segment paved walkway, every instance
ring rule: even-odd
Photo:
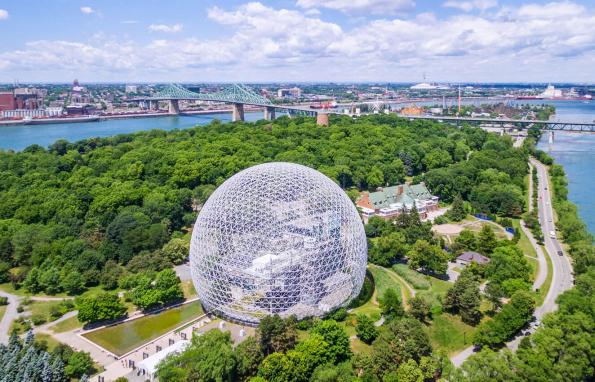
[[[2,291],[0,291],[0,296],[8,298],[8,304],[6,310],[0,322],[0,344],[7,344],[10,336],[9,330],[11,325],[14,320],[18,318],[19,314],[17,310],[20,301],[19,297]]]

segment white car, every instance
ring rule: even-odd
[[[550,231],[549,234],[552,239],[555,239],[556,237],[556,235],[554,231]]]

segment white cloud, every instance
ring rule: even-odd
[[[0,9],[0,20],[4,20],[8,18],[9,16],[9,15],[8,11],[4,9]]]
[[[375,14],[393,14],[397,12],[413,10],[415,3],[413,0],[297,0],[297,6],[304,8],[325,8],[347,12],[363,12]]]
[[[137,24],[140,22],[137,20],[124,20],[120,22],[123,24]]]
[[[91,14],[95,12],[96,11],[92,8],[88,6],[84,6],[80,8],[80,11],[85,14]]]
[[[152,31],[168,33],[177,33],[182,31],[184,25],[180,24],[169,25],[163,24],[152,24],[150,25],[149,25],[148,29]]]
[[[488,9],[496,7],[498,4],[497,0],[473,0],[469,1],[451,0],[447,0],[443,5],[443,7],[447,7],[454,8],[461,10],[465,12],[469,12],[475,9],[480,11],[484,11]]]
[[[144,72],[144,80],[173,80],[173,76],[188,75],[184,79],[227,80],[399,80],[416,80],[425,71],[434,79],[505,81],[522,80],[548,81],[577,79],[592,80],[592,63],[595,59],[595,34],[590,33],[595,22],[595,11],[568,3],[553,3],[537,6],[529,4],[513,9],[502,7],[492,15],[459,14],[445,17],[428,12],[407,18],[388,17],[361,21],[354,27],[344,27],[298,10],[276,9],[257,2],[251,2],[232,9],[210,8],[207,16],[225,30],[216,38],[185,38],[169,36],[140,45],[137,41],[123,41],[109,35],[98,36],[85,43],[69,41],[34,41],[15,51],[0,51],[0,67],[4,73],[17,73],[20,78],[61,71],[70,77],[73,72],[89,73],[93,76],[103,75],[108,80],[124,80]],[[552,25],[551,14],[565,14]],[[156,31],[170,30],[176,26],[166,25],[164,29],[155,24]]]

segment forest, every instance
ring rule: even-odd
[[[526,180],[529,154],[540,155],[530,143],[514,150],[511,139],[466,126],[461,128],[427,121],[409,121],[390,114],[357,118],[333,117],[329,128],[318,128],[311,118],[280,118],[272,122],[213,124],[180,131],[154,131],[76,142],[58,141],[46,149],[35,145],[20,152],[0,151],[0,280],[34,293],[77,295],[94,286],[106,291],[123,288],[138,308],[148,309],[182,297],[171,266],[186,260],[188,231],[202,205],[217,186],[241,169],[267,161],[289,161],[316,168],[337,182],[354,201],[360,191],[406,181],[423,182],[444,203],[454,203],[448,219],[459,220],[471,210],[502,222],[521,217],[526,210]],[[480,320],[479,278],[488,281],[487,295],[495,313],[490,320],[480,323],[472,343],[483,349],[455,370],[446,355],[433,349],[424,326],[434,313],[424,299],[412,298],[407,309],[396,292],[389,288],[379,297],[384,323],[378,328],[366,314],[355,317],[356,336],[371,347],[366,354],[352,352],[343,323],[345,312],[335,312],[330,319],[299,321],[274,317],[263,320],[255,335],[234,348],[228,334],[213,331],[193,339],[188,350],[165,361],[158,370],[161,381],[420,381],[516,381],[587,380],[593,373],[594,272],[592,239],[576,215],[576,208],[566,200],[565,179],[561,168],[551,167],[556,193],[555,206],[561,218],[561,228],[575,262],[576,287],[559,297],[559,311],[546,317],[538,332],[522,340],[518,352],[500,351],[503,342],[529,321],[535,303],[529,289],[529,267],[513,240],[496,240],[491,230],[462,234],[446,253],[444,242],[433,237],[430,223],[422,223],[416,215],[387,224],[374,219],[366,228],[370,263],[392,267],[407,256],[410,266],[432,276],[444,273],[447,256],[474,249],[493,258],[490,267],[465,270],[440,303],[441,308],[476,326]],[[125,309],[112,292],[78,301],[80,321],[117,318]],[[99,319],[93,312],[100,310],[108,313]],[[404,268],[397,268],[406,277],[413,277]],[[374,287],[366,284],[366,296]],[[511,301],[501,306],[502,297]]]
[[[353,197],[361,190],[401,182],[412,177],[414,182],[425,180],[432,191],[449,203],[457,194],[470,201],[476,210],[491,214],[519,216],[524,208],[523,192],[527,153],[513,149],[510,140],[490,135],[479,129],[454,127],[425,121],[410,122],[396,117],[381,115],[352,120],[344,117],[332,119],[332,128],[318,129],[312,120],[304,118],[280,118],[271,123],[263,121],[252,124],[224,124],[216,122],[206,126],[172,132],[154,131],[76,142],[57,141],[46,149],[34,144],[21,152],[0,151],[0,282],[10,282],[31,292],[79,294],[89,287],[99,285],[108,290],[114,288],[131,274],[160,271],[184,260],[182,237],[195,220],[197,210],[215,188],[233,174],[252,165],[268,161],[289,161],[316,168],[336,181]]]

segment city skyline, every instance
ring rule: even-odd
[[[595,37],[588,26],[595,24],[595,13],[586,1],[571,2],[470,0],[466,1],[357,0],[343,1],[290,0],[252,2],[209,0],[198,3],[171,0],[166,6],[160,1],[118,3],[114,1],[65,1],[37,4],[9,1],[0,4],[0,32],[5,36],[0,53],[0,83],[22,82],[69,82],[75,77],[84,82],[317,82],[326,81],[349,82],[538,82],[593,82],[591,66],[595,58]]]

